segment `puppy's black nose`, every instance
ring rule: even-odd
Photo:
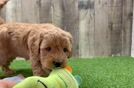
[[[62,63],[63,62],[56,62],[54,61],[53,63],[55,67],[61,67]]]

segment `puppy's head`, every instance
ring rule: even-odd
[[[42,41],[40,45],[40,61],[43,69],[52,69],[58,67],[65,67],[67,63],[67,59],[71,57],[72,53],[72,37],[70,33],[63,31],[50,31],[52,32],[48,32],[43,35]]]

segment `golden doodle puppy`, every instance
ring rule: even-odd
[[[0,17],[0,65],[4,71],[6,75],[12,74],[13,72],[9,67],[11,61],[17,57],[23,57],[30,60],[32,66],[32,70],[34,75],[43,76],[48,76],[52,69],[56,67],[65,67],[67,63],[67,59],[71,56],[72,50],[72,38],[71,34],[51,24],[35,24],[17,23],[5,23]],[[7,2],[7,0],[0,0],[0,8],[2,8]]]
[[[34,24],[16,23],[8,23],[0,25],[0,65],[7,75],[8,74],[12,74],[12,70],[10,69],[9,68],[10,62],[17,57],[23,57],[27,59],[30,59],[32,66],[32,70],[34,75],[38,75],[41,76],[43,75],[48,76],[52,69],[56,67],[65,67],[67,63],[67,59],[71,56],[72,50],[72,38],[71,34],[51,24]]]

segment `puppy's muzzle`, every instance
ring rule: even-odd
[[[54,67],[58,68],[56,67],[61,67],[63,63],[63,61],[53,61],[53,62]]]

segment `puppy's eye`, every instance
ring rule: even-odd
[[[50,52],[51,51],[51,47],[49,47],[45,48],[46,51]]]
[[[63,49],[64,52],[68,52],[68,49],[66,48]]]

